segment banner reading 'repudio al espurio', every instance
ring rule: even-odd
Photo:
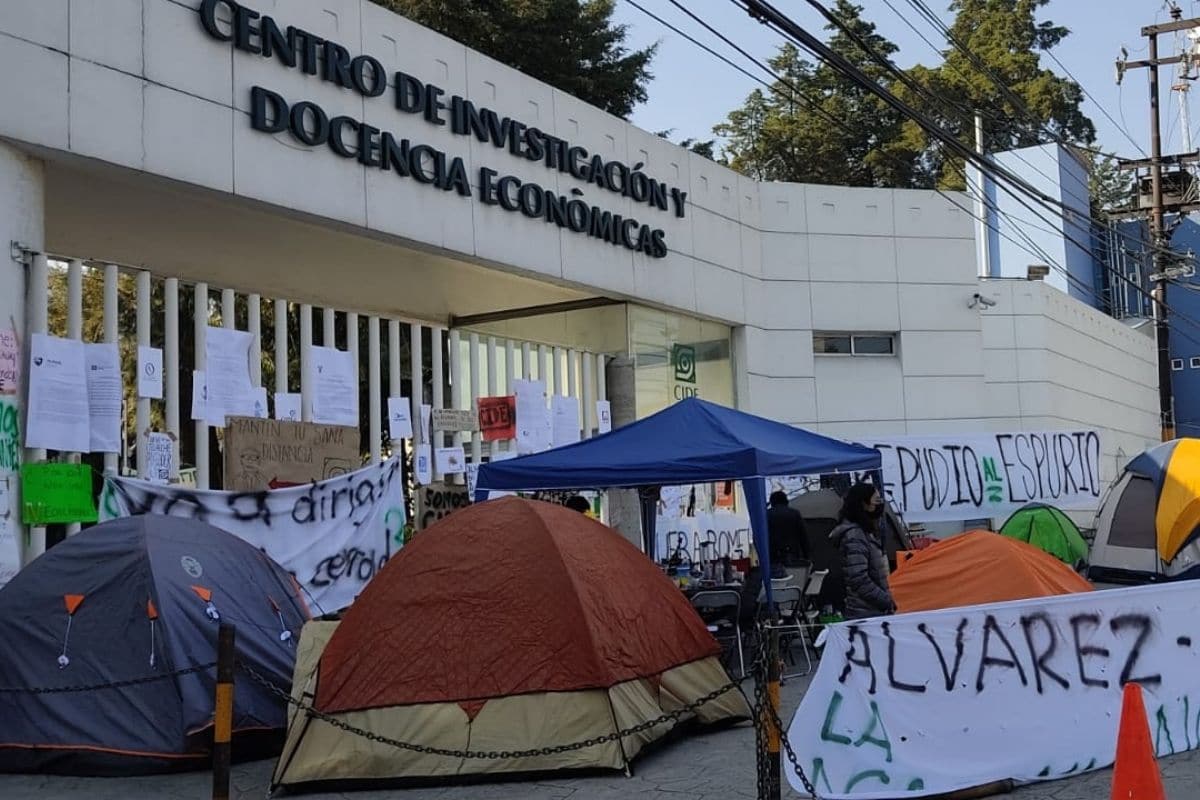
[[[907,522],[966,520],[1003,517],[1030,502],[1046,503],[1067,510],[1095,510],[1103,490],[1100,477],[1101,444],[1098,432],[1088,429],[1047,432],[1013,432],[879,438],[862,443],[880,450],[885,489]]]
[[[926,797],[1010,779],[1020,782],[1051,780],[1105,767],[1113,762],[1125,682],[1142,685],[1152,741],[1159,757],[1200,747],[1200,624],[1194,611],[1200,602],[1200,583],[1186,582],[1102,591],[876,618],[830,626],[818,671],[789,726],[788,740],[819,796],[831,800]],[[793,788],[805,794],[792,768],[784,767]]]
[[[399,458],[395,457],[383,463],[304,485],[278,489],[235,492],[197,489],[124,478],[107,478],[99,509],[102,520],[145,513],[195,518],[233,534],[261,549],[295,577],[309,602],[317,604],[313,614],[335,611],[349,605],[392,555],[402,547],[405,516]]]

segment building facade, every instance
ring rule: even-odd
[[[15,254],[0,267],[0,320],[22,337],[47,328],[42,256],[91,269],[131,270],[171,291],[220,292],[227,326],[272,300],[298,323],[302,342],[364,318],[385,340],[395,321],[424,334],[413,342],[428,403],[469,408],[470,397],[502,390],[514,375],[552,377],[552,392],[581,398],[584,435],[597,428],[590,400],[627,392],[627,417],[643,416],[683,397],[700,396],[841,438],[1085,425],[1102,431],[1106,479],[1156,437],[1153,343],[1117,322],[1034,281],[979,281],[970,201],[960,194],[756,182],[652,135],[364,0],[282,3],[265,0],[9,0],[0,10],[0,225]],[[180,428],[179,387],[164,411],[167,427]],[[207,459],[207,431],[183,461]]]

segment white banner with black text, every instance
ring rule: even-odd
[[[789,726],[788,739],[819,796],[829,799],[923,797],[1011,779],[1021,782],[1049,780],[1102,768],[1113,763],[1124,684],[1133,681],[1142,685],[1153,742],[1159,757],[1200,747],[1200,625],[1194,612],[1200,601],[1200,583],[1187,581],[1153,586],[1100,591],[863,620],[829,627],[819,668]],[[791,785],[804,794],[795,773],[786,768]]]
[[[1068,430],[1051,432],[1013,432],[879,438],[862,443],[880,450],[885,489],[907,522],[954,521],[1004,517],[1029,502],[1047,503],[1065,510],[1095,510],[1103,489],[1100,478],[1101,446],[1099,434],[1093,430]]]
[[[349,605],[392,555],[402,547],[405,516],[399,458],[310,484],[273,490],[234,492],[196,489],[177,485],[164,485],[126,478],[107,478],[99,512],[102,520],[141,514],[158,514],[198,519],[237,536],[259,548],[294,576],[310,602],[316,602],[312,613],[332,612]]]

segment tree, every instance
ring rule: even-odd
[[[627,118],[636,105],[647,100],[647,86],[652,78],[649,67],[658,45],[634,51],[626,47],[627,26],[613,24],[614,0],[462,0],[375,0],[376,2],[479,51],[619,117]]]
[[[1102,218],[1105,212],[1129,206],[1133,203],[1134,180],[1128,171],[1119,169],[1115,157],[1092,153],[1089,174],[1089,194],[1091,201],[1091,212],[1094,219]]]
[[[894,158],[902,130],[902,117],[866,90],[827,65],[810,63],[792,44],[785,44],[768,63],[781,78],[774,83],[770,94],[756,90],[713,131],[725,139],[730,166],[758,179],[864,186],[909,186],[918,181],[915,154],[911,153],[898,166]],[[888,57],[898,51],[895,45],[877,32],[874,25],[861,17],[862,8],[847,0],[837,0],[832,12],[875,52]],[[827,44],[876,82],[891,88],[892,77],[846,33],[829,24],[836,31]],[[839,125],[828,122],[831,116]]]
[[[724,164],[724,160],[717,157],[716,150],[716,139],[702,140],[688,137],[675,143],[680,147],[715,162]],[[674,129],[655,132],[655,135],[670,141]]]
[[[1051,135],[1074,143],[1089,144],[1095,141],[1095,126],[1080,108],[1084,97],[1080,85],[1041,66],[1040,53],[1054,48],[1070,33],[1067,28],[1036,19],[1037,11],[1050,0],[953,0],[950,9],[957,13],[949,34],[963,46],[947,49],[943,63],[932,69],[918,67],[909,73],[927,91],[924,96],[905,87],[898,94],[927,113],[959,141],[974,147],[974,115],[979,112],[985,119],[985,146],[993,152],[1032,146],[1046,141]],[[962,159],[950,156],[913,122],[905,121],[905,138],[924,144],[923,157],[943,188],[963,189]],[[929,103],[930,94],[946,102]]]

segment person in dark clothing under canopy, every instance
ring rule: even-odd
[[[787,575],[785,567],[795,566],[800,559],[809,560],[809,548],[806,529],[801,513],[789,505],[787,495],[781,491],[774,491],[770,497],[770,506],[768,510],[768,532],[772,577],[783,577]]]
[[[591,505],[586,498],[580,495],[573,495],[565,501],[564,506],[581,513],[586,514],[591,511]]]

